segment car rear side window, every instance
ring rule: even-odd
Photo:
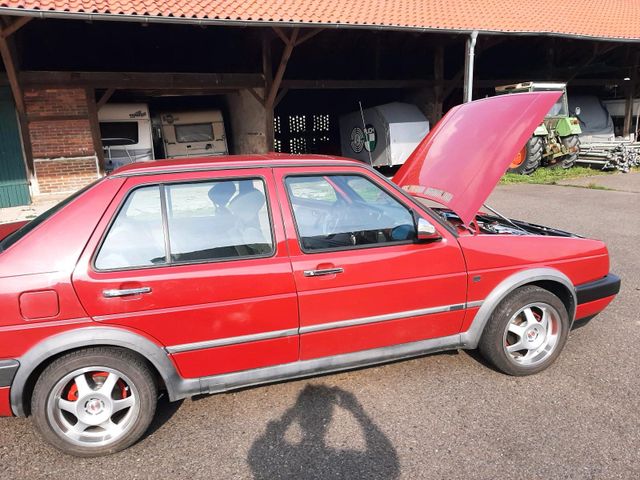
[[[203,262],[236,258],[267,255],[273,253],[273,242],[263,180],[253,179],[242,179],[192,183],[166,184],[139,188],[131,193],[120,210],[108,233],[96,258],[95,265],[98,270],[133,268],[155,265]]]
[[[353,248],[411,241],[415,238],[415,231],[413,215],[408,209],[375,183],[359,175],[321,175],[317,176],[289,176],[285,180],[302,248],[306,251]]]
[[[103,243],[95,262],[95,267],[101,270],[131,267],[139,267],[166,263],[160,195],[160,187],[156,185],[135,190],[129,195],[114,221]]]

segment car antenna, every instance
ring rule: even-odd
[[[367,135],[365,119],[364,115],[361,101],[358,101],[360,110],[363,127],[364,143],[364,147],[367,152],[368,152],[369,160],[370,165],[373,166],[372,157],[371,153],[370,148],[367,148]]]

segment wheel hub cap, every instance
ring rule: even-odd
[[[540,363],[550,356],[555,349],[560,333],[560,318],[558,313],[551,305],[540,302],[536,302],[523,307],[514,314],[507,325],[504,334],[504,350],[510,360],[516,364],[530,366]]]

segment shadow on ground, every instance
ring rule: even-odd
[[[339,388],[332,388],[322,385],[307,385],[298,396],[296,403],[277,420],[269,422],[264,434],[257,438],[251,446],[248,456],[248,462],[256,479],[344,479],[348,478],[393,479],[399,476],[400,471],[397,453],[391,442],[366,413],[361,405],[353,394]],[[353,417],[360,432],[344,431],[340,432],[354,439],[358,435],[364,439],[364,448],[354,448],[350,445],[338,448],[328,444],[329,428],[341,430],[344,426],[333,416],[340,407]]]

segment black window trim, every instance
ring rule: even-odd
[[[268,186],[265,176],[261,175],[237,176],[201,179],[186,180],[176,180],[160,182],[149,182],[136,185],[125,193],[105,229],[91,257],[90,264],[91,269],[97,273],[124,272],[192,265],[222,263],[234,261],[271,258],[277,256],[278,250],[278,243],[276,238]],[[272,242],[271,251],[265,254],[230,257],[220,259],[198,260],[171,261],[170,243],[168,225],[168,217],[166,207],[166,199],[164,195],[164,185],[181,185],[207,183],[222,181],[241,181],[243,180],[258,180],[263,182],[268,217]],[[164,242],[165,246],[165,263],[154,265],[131,266],[106,269],[99,269],[95,263],[106,239],[129,197],[138,189],[156,186],[159,188]]]
[[[335,252],[390,247],[416,244],[416,241],[406,240],[401,240],[393,242],[389,242],[339,247],[334,247],[310,250],[304,247],[293,207],[293,204],[286,181],[290,177],[306,177],[329,176],[359,176],[369,181],[381,189],[395,200],[409,212],[412,218],[414,218],[413,209],[405,203],[392,194],[385,188],[365,174],[359,172],[339,171],[329,171],[329,172],[318,170],[318,171],[307,173],[294,173],[283,175],[284,189],[286,192],[288,204],[294,223],[298,245],[304,254],[309,254]]]

